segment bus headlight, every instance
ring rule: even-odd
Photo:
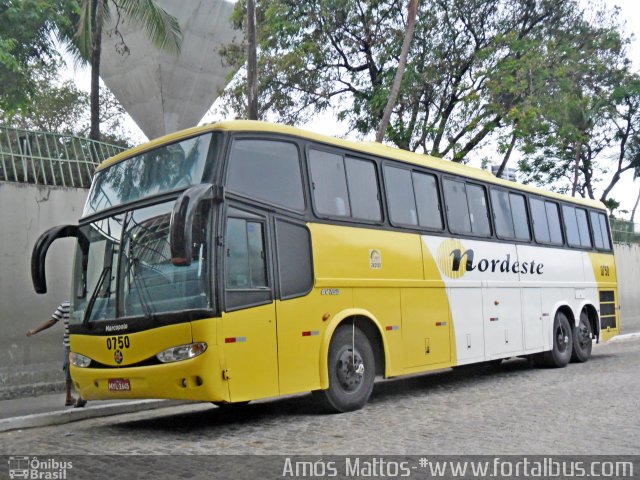
[[[71,352],[70,357],[72,365],[77,366],[75,367],[85,368],[89,366],[92,360],[88,357],[77,353]]]
[[[200,355],[205,352],[207,348],[207,344],[203,342],[196,343],[178,346],[167,349],[157,354],[156,356],[159,361],[166,363],[174,362],[192,358]]]

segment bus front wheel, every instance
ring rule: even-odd
[[[552,350],[544,353],[542,357],[544,366],[560,368],[565,367],[570,361],[573,349],[573,330],[567,317],[563,312],[557,312],[554,319],[553,330],[553,345]]]
[[[334,334],[329,347],[328,360],[329,389],[317,392],[321,401],[328,410],[335,412],[345,412],[352,411],[362,408],[370,397],[373,388],[375,377],[375,363],[373,350],[367,336],[358,328],[352,325],[346,325],[338,328]]]
[[[580,315],[580,320],[578,326],[573,328],[573,352],[571,358],[572,361],[581,363],[585,362],[590,358],[592,349],[592,333],[591,324],[587,313],[584,309]]]

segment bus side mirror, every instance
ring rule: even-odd
[[[61,225],[49,229],[40,236],[36,242],[33,249],[31,259],[31,272],[32,280],[36,293],[41,294],[47,293],[45,265],[46,256],[49,248],[52,243],[59,238],[74,237],[79,238],[80,234],[78,225]],[[83,251],[87,249],[87,245],[83,246],[81,241],[81,247]]]
[[[193,221],[198,208],[203,201],[221,202],[224,197],[224,190],[222,186],[207,184],[200,184],[191,187],[182,193],[176,201],[171,215],[170,228],[170,241],[171,263],[176,266],[187,266],[191,264],[191,260],[193,256],[193,244],[192,239]]]

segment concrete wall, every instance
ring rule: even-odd
[[[64,239],[54,242],[49,251],[46,267],[49,293],[42,295],[35,294],[30,275],[30,261],[32,248],[39,235],[50,227],[67,223],[76,224],[81,214],[87,194],[87,190],[0,182],[0,333],[0,398],[27,393],[39,388],[57,388],[63,380],[61,369],[63,356],[62,343],[63,326],[57,325],[30,338],[25,337],[26,331],[47,321],[58,304],[70,296],[71,261],[75,243],[75,239]]]
[[[640,245],[615,244],[616,263],[618,275],[618,284],[622,333],[636,332],[640,332]]]

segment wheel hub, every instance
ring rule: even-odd
[[[557,344],[559,351],[564,352],[567,348],[569,342],[569,338],[567,334],[562,326],[559,326],[556,332],[557,342]]]
[[[338,358],[337,367],[337,379],[344,390],[352,392],[359,388],[363,381],[365,370],[365,366],[362,358],[358,351],[349,348],[342,351]]]
[[[579,329],[579,337],[580,343],[583,347],[587,345],[592,341],[590,331],[588,327],[583,323],[581,323]]]

